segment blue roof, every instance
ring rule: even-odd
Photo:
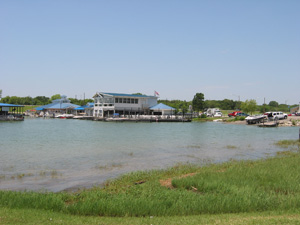
[[[175,108],[169,106],[162,103],[160,103],[150,108],[150,110],[160,109],[161,110],[175,110]]]
[[[112,96],[127,97],[149,97],[147,98],[152,97],[157,97],[155,96],[140,95],[132,94],[128,94],[116,93],[112,93],[102,92],[99,94],[103,93],[102,94],[112,95]]]
[[[94,103],[87,103],[87,105],[77,107],[77,108],[74,109],[76,110],[85,110],[87,108],[93,108],[94,107]]]
[[[52,103],[47,105],[41,106],[36,108],[36,110],[52,109],[60,109],[75,108],[79,107],[79,105],[77,105],[70,103],[60,103],[54,102],[56,103]]]
[[[4,103],[0,103],[0,107],[25,107],[22,105],[17,105]]]

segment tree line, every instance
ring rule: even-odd
[[[191,112],[202,112],[209,108],[218,108],[222,110],[242,110],[250,112],[258,111],[262,113],[269,111],[278,111],[289,112],[289,109],[299,105],[293,105],[289,106],[285,104],[280,104],[275,101],[270,101],[269,104],[257,105],[255,100],[247,100],[244,102],[240,101],[236,101],[228,99],[220,100],[205,100],[204,93],[196,93],[192,101],[180,100],[158,100],[158,103],[162,103],[175,108],[176,112],[182,112],[186,113]],[[50,97],[42,96],[31,97],[29,96],[24,97],[12,96],[8,96],[1,98],[1,102],[10,104],[27,105],[46,105],[52,103],[53,100],[62,98],[60,94],[56,94]],[[81,105],[85,105],[89,102],[93,102],[93,99],[84,99],[68,98],[72,104]],[[139,92],[135,94],[140,94]]]
[[[52,103],[53,100],[62,98],[60,94],[56,94],[50,97],[42,96],[31,97],[29,96],[24,97],[12,96],[8,96],[1,98],[1,102],[4,103],[10,104],[25,105],[46,105]],[[72,104],[81,105],[79,106],[85,105],[89,102],[94,102],[94,100],[92,99],[83,99],[85,100],[73,98],[68,98]]]

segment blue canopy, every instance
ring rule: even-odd
[[[169,106],[162,103],[160,103],[150,108],[150,110],[175,110],[175,108]]]
[[[0,107],[25,107],[22,105],[17,105],[4,103],[0,103]]]

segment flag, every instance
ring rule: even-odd
[[[155,96],[159,96],[159,93],[156,91],[154,91]]]

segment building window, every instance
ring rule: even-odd
[[[131,99],[131,104],[134,104],[134,99]]]
[[[135,100],[135,104],[138,104],[138,99],[133,99]]]
[[[128,98],[127,101],[127,103],[131,104],[130,103],[130,98]]]
[[[119,98],[115,98],[115,103],[119,103]]]
[[[122,98],[119,98],[119,103],[122,103]]]

